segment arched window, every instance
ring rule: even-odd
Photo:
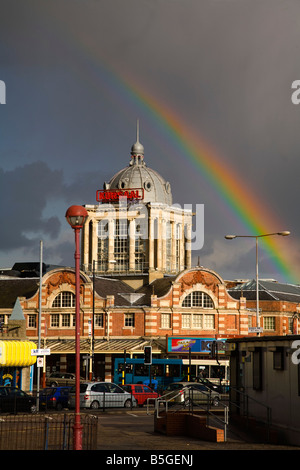
[[[196,307],[203,308],[212,309],[214,308],[214,304],[212,299],[209,295],[204,292],[200,291],[194,291],[187,295],[183,301],[182,306],[183,307]]]
[[[66,291],[61,291],[55,298],[53,302],[52,307],[66,308],[75,307],[75,296],[72,292]]]

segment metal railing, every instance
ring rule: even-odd
[[[218,404],[218,408],[223,408],[223,419],[213,411],[212,398],[211,393],[204,393],[199,390],[196,390],[192,387],[185,387],[175,394],[171,391],[155,400],[155,409],[156,417],[160,419],[159,412],[160,404],[163,404],[165,408],[164,410],[167,414],[170,404],[172,404],[171,410],[175,413],[183,408],[187,409],[189,413],[193,414],[195,408],[203,410],[207,418],[206,424],[209,426],[210,420],[213,419],[213,424],[217,423],[219,425],[224,429],[224,440],[227,441],[227,429],[229,422],[229,406],[219,401]],[[203,395],[201,402],[203,401],[203,406],[199,401],[199,393]],[[198,394],[198,399],[194,396],[194,392]],[[180,402],[175,400],[180,397]],[[148,412],[148,404],[147,406],[147,414]],[[186,397],[186,392],[188,393]]]
[[[74,414],[62,413],[56,414],[21,414],[16,415],[4,414],[0,414],[0,450],[73,450],[73,436]],[[97,436],[98,418],[90,414],[81,414],[82,436],[82,450],[97,450]]]
[[[149,262],[139,262],[135,263],[131,269],[128,261],[122,263],[115,263],[117,264],[106,262],[98,263],[94,266],[90,263],[81,265],[81,268],[84,272],[90,275],[95,274],[95,275],[104,276],[129,275],[127,274],[138,275],[149,270]]]
[[[139,261],[135,262],[131,268],[129,264],[129,260],[123,263],[105,262],[100,263],[96,263],[95,268],[92,263],[81,264],[81,270],[87,274],[92,276],[93,272],[96,276],[111,276],[134,275],[139,275],[143,273],[148,273],[150,267],[149,262],[145,261]],[[172,263],[168,263],[164,266],[163,271],[169,274],[177,273],[181,268],[177,266],[172,267]]]
[[[230,387],[230,399],[229,401],[231,409],[234,407],[239,411],[239,415],[246,419],[246,426],[248,427],[251,418],[256,419],[260,424],[265,425],[266,431],[267,441],[271,440],[270,439],[270,432],[272,421],[272,411],[271,407],[260,401],[250,396],[243,391],[236,389],[238,388]],[[252,404],[258,407],[262,407],[265,411],[265,415],[259,415],[251,410]],[[232,395],[235,394],[239,398],[232,401]]]

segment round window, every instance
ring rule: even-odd
[[[150,191],[152,186],[152,185],[150,181],[146,181],[145,180],[144,187],[147,191]]]

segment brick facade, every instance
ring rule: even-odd
[[[95,337],[111,336],[116,337],[181,335],[202,336],[220,336],[245,335],[248,331],[248,314],[243,303],[234,299],[229,295],[221,278],[210,270],[192,269],[180,273],[171,284],[164,296],[151,295],[149,305],[143,306],[143,296],[139,305],[132,306],[115,304],[115,296],[107,293],[106,297],[101,297],[96,291],[95,296],[95,314],[103,314],[103,326],[99,327],[95,324]],[[70,326],[52,326],[51,319],[52,315],[74,314],[74,308],[53,307],[54,300],[61,292],[68,292],[75,293],[75,276],[73,270],[69,269],[52,270],[43,277],[42,294],[42,306],[41,327],[42,335],[48,338],[55,337],[63,338],[74,337],[74,327]],[[89,325],[93,312],[93,284],[91,278],[81,272],[80,331],[81,337],[89,337]],[[208,313],[214,316],[214,324],[213,328],[184,327],[182,321],[182,314],[204,314]],[[206,293],[213,300],[214,308],[207,309],[198,307],[184,308],[182,304],[184,298],[194,291]],[[25,316],[28,320],[29,315],[37,315],[39,306],[39,289],[29,300],[21,297],[20,300]],[[37,328],[27,326],[27,337],[37,338]],[[134,325],[126,325],[124,319],[126,314],[134,314]],[[163,324],[163,318],[166,314],[170,316],[170,322],[169,327]]]
[[[255,302],[246,301],[244,297],[235,299],[230,295],[222,278],[212,270],[201,268],[193,268],[183,271],[177,275],[158,279],[137,289],[125,283],[125,279],[101,278],[94,279],[81,271],[80,280],[80,338],[87,343],[82,355],[90,354],[91,334],[91,321],[95,312],[94,341],[104,341],[106,347],[97,358],[103,370],[106,380],[112,380],[113,357],[122,356],[123,349],[110,349],[110,340],[116,339],[129,340],[147,340],[160,339],[161,344],[166,344],[167,337],[177,336],[182,337],[227,338],[248,336],[248,327],[255,325],[255,311]],[[72,268],[57,268],[45,273],[42,279],[41,346],[61,344],[48,361],[55,361],[49,367],[55,366],[63,370],[72,370],[74,363],[74,348],[72,344],[75,334],[75,274]],[[17,297],[11,300],[11,305],[19,298],[26,322],[26,338],[36,341],[38,337],[39,291],[39,279],[18,280],[25,285],[21,288],[17,281],[8,278],[1,281],[3,293],[11,282],[15,283],[12,292]],[[292,318],[298,310],[297,304],[289,302],[261,301],[262,318],[269,315],[275,317],[274,326],[275,330],[263,332],[265,334],[285,335],[289,332]],[[208,305],[190,304],[185,301],[195,294],[205,296]],[[0,309],[0,314],[9,317],[13,307],[2,305]],[[157,352],[158,356],[167,354],[167,348],[162,346]],[[134,353],[143,354],[143,347],[134,348]],[[61,297],[62,304],[56,301]],[[70,303],[64,303],[66,298]]]

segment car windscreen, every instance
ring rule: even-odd
[[[120,387],[117,385],[113,383],[108,383],[106,384],[109,392],[112,393],[124,393],[124,390]]]
[[[85,393],[87,388],[87,384],[81,383],[80,384],[80,388],[79,393]],[[76,386],[72,386],[70,390],[70,393],[75,393],[76,391]]]
[[[49,396],[54,395],[55,391],[56,393],[56,389],[55,387],[51,387],[51,388],[44,389],[41,391],[41,395],[44,395]]]

